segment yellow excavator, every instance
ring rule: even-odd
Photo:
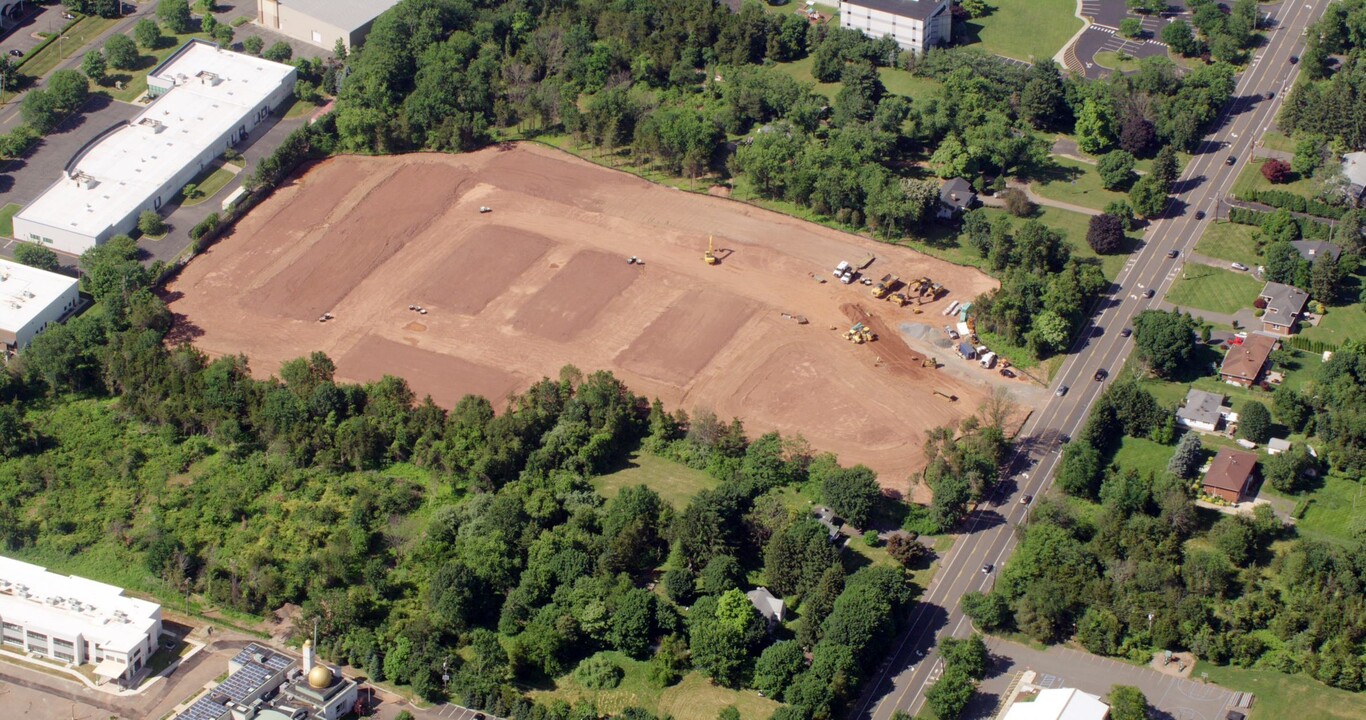
[[[717,265],[718,260],[714,253],[714,238],[710,235],[708,247],[704,254],[704,260],[707,265]]]

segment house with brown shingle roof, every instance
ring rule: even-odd
[[[1212,462],[1205,476],[1202,486],[1203,491],[1207,494],[1221,498],[1231,503],[1238,503],[1246,495],[1254,477],[1257,461],[1257,454],[1225,448],[1220,450]]]
[[[1257,384],[1270,365],[1269,355],[1277,346],[1279,341],[1273,337],[1252,332],[1238,344],[1231,344],[1221,366],[1220,373],[1221,379],[1227,383],[1247,387]]]

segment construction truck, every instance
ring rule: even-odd
[[[847,261],[842,261],[833,269],[833,275],[842,283],[847,285],[852,283],[855,277],[856,271],[854,267]]]
[[[890,292],[899,282],[899,278],[893,274],[886,274],[877,283],[871,291],[873,297],[879,299],[886,297]]]
[[[910,303],[910,298],[904,292],[897,292],[890,295],[890,301],[897,304],[898,307],[904,307]]]
[[[857,323],[844,334],[844,338],[856,344],[862,344],[876,340],[875,334],[863,323]]]
[[[709,242],[708,247],[704,254],[704,260],[707,265],[716,265],[718,261],[714,253],[714,237],[709,236]]]

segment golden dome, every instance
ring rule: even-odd
[[[321,689],[329,687],[333,681],[333,672],[327,667],[320,664],[310,670],[307,677],[308,683],[312,688]]]

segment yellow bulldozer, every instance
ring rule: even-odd
[[[887,274],[873,287],[871,292],[873,297],[880,299],[886,297],[900,282],[899,278],[893,274]]]
[[[704,254],[704,260],[707,265],[717,265],[718,260],[714,252],[714,237],[709,235],[709,242],[708,247]]]
[[[853,326],[844,334],[844,338],[856,344],[862,344],[876,340],[876,335],[864,323],[858,323]]]

